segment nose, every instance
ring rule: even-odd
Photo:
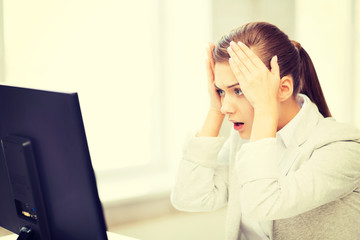
[[[224,99],[223,97],[222,105],[220,110],[222,114],[230,114],[234,113],[234,106],[230,98],[225,95]]]

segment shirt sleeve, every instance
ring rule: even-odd
[[[224,144],[225,139],[221,137],[191,137],[188,141],[184,149],[184,154],[179,166],[177,179],[171,194],[171,201],[174,207],[183,211],[198,212],[211,211],[216,210],[226,205],[227,201],[228,169],[228,165],[224,164],[227,160],[222,158],[227,158],[229,155],[225,153],[229,151],[230,139]]]
[[[279,177],[277,171],[277,148],[275,139],[265,139],[255,142],[244,144],[236,156],[236,166],[239,176],[238,180],[241,187],[241,206],[243,215],[249,218],[260,220],[273,220],[292,217],[310,210],[345,196],[352,192],[360,183],[360,143],[355,141],[344,141],[334,142],[323,146],[313,151],[311,157],[296,171],[291,172],[286,176]]]

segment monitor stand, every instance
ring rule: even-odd
[[[19,236],[18,236],[17,240],[33,240],[32,237],[32,231],[31,229],[26,227],[22,227],[20,230]]]

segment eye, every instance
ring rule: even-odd
[[[217,89],[216,91],[219,95],[220,96],[224,96],[225,95],[225,91],[221,90],[222,89]]]
[[[239,95],[239,96],[243,94],[241,90],[242,89],[236,88],[235,90],[234,88],[235,94]]]

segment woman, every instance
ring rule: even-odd
[[[257,22],[244,25],[223,37],[216,46],[209,44],[207,65],[210,99],[210,109],[200,132],[188,140],[180,166],[177,181],[172,192],[171,201],[177,209],[187,211],[212,211],[228,205],[227,222],[226,227],[227,239],[328,239],[360,239],[360,131],[350,126],[337,122],[332,118],[326,103],[313,65],[308,55],[298,42],[292,41],[274,25],[262,22]],[[231,135],[225,143],[223,138],[218,136],[225,115],[234,125]]]

